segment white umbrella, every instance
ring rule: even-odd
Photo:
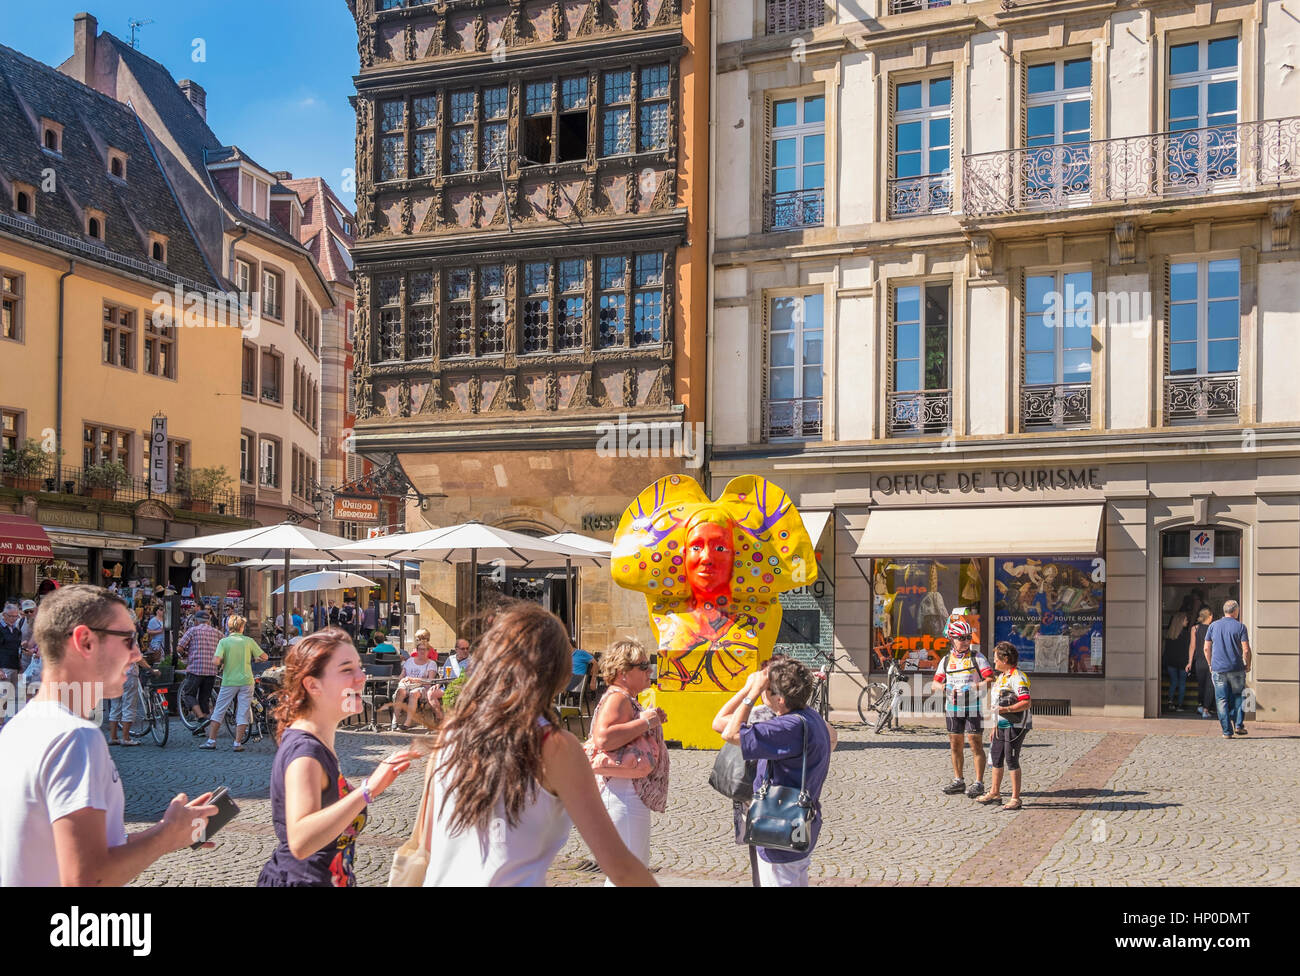
[[[311,568],[320,570],[353,571],[380,570],[398,571],[403,568],[403,564],[395,561],[375,559],[340,560],[299,558],[290,560],[291,568]],[[283,567],[283,559],[247,559],[231,564],[231,568],[276,569]],[[407,562],[404,567],[409,571],[418,568],[414,562]]]
[[[341,571],[324,571],[305,574],[295,578],[289,584],[289,592],[302,592],[376,586],[375,581],[354,573]],[[280,595],[285,591],[282,586],[273,591],[273,595]]]

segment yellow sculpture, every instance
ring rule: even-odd
[[[714,713],[773,652],[783,611],[777,594],[815,582],[818,572],[813,546],[794,504],[780,488],[757,475],[734,478],[714,502],[690,476],[675,475],[662,478],[641,492],[623,514],[614,541],[611,571],[618,585],[645,593],[659,652],[658,687],[654,703],[669,713],[664,734],[688,747],[716,748],[719,739],[710,727]]]

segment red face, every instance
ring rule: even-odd
[[[729,591],[735,554],[733,534],[730,528],[704,521],[692,528],[686,541],[685,564],[686,575],[696,597],[710,596]]]

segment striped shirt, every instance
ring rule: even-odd
[[[183,635],[178,645],[178,649],[187,655],[186,673],[198,675],[215,675],[217,671],[214,660],[215,651],[222,637],[221,632],[207,624],[202,623],[193,627]]]

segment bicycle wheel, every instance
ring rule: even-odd
[[[237,728],[236,721],[236,703],[232,702],[224,717],[224,725],[232,740],[242,744],[242,740],[236,739]],[[244,735],[247,736],[247,730]]]
[[[865,685],[859,695],[858,704],[858,713],[863,724],[874,728],[878,724],[879,716],[879,710],[885,708],[885,703],[888,697],[888,688],[885,684],[878,682],[872,682]]]
[[[151,689],[150,694],[152,715],[150,729],[153,739],[160,748],[166,745],[169,735],[169,718],[160,692],[155,689]]]

